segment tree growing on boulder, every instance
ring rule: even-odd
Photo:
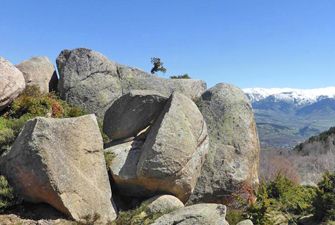
[[[163,66],[163,62],[161,62],[161,59],[156,57],[152,57],[154,58],[151,58],[151,63],[153,64],[153,68],[151,70],[151,74],[155,74],[157,72],[161,72],[165,73],[166,72],[166,68]]]

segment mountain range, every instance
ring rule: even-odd
[[[315,135],[324,131],[335,125],[335,87],[325,87],[327,88],[307,89],[277,88],[246,88],[244,91],[252,103],[255,115],[262,148],[291,148],[307,139],[311,136]]]

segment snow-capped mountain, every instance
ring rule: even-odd
[[[244,89],[244,91],[252,103],[254,111],[262,147],[269,147],[290,148],[310,137],[330,128],[335,125],[335,87],[325,87],[327,88],[307,89],[277,88],[250,88]]]
[[[303,89],[281,88],[247,88],[243,90],[247,95],[252,102],[256,102],[270,97],[275,101],[284,101],[297,104],[298,105],[312,104],[322,99],[329,98],[335,98],[335,87],[325,87],[327,88],[307,89]]]

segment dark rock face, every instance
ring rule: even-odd
[[[58,80],[55,77],[56,75],[54,66],[47,57],[34,57],[30,59],[25,61],[24,61],[17,65],[15,66],[23,73],[25,80],[27,86],[31,86],[33,85],[39,87],[42,93],[48,93],[49,91],[49,87],[53,88]]]
[[[193,190],[200,172],[205,156],[208,151],[208,138],[206,124],[200,112],[194,102],[182,94],[174,93],[169,99],[165,106],[163,111],[152,126],[144,142],[138,141],[131,142],[121,145],[115,146],[107,150],[114,152],[116,156],[111,163],[110,169],[115,183],[125,195],[134,196],[150,196],[161,193],[169,193],[174,195],[185,203]]]
[[[128,138],[134,136],[151,124],[156,119],[163,109],[166,102],[167,98],[155,91],[141,90],[133,90],[117,99],[112,105],[106,112],[104,118],[103,129],[106,134],[113,140]]]
[[[60,80],[58,85],[58,89],[62,98],[72,104],[83,107],[90,113],[96,113],[101,119],[107,110],[117,98],[127,93],[131,90],[154,90],[159,92],[164,95],[168,96],[174,91],[180,92],[192,99],[199,97],[206,89],[206,85],[203,81],[197,80],[173,80],[161,78],[144,72],[138,69],[124,66],[108,60],[106,57],[99,53],[88,49],[79,48],[72,50],[65,50],[61,52],[57,59],[57,65],[60,76]]]
[[[16,140],[12,148],[4,157],[0,159],[0,165],[1,173],[6,176],[15,189],[17,193],[27,201],[35,203],[47,203],[66,215],[78,220],[90,215],[99,214],[102,222],[113,221],[116,217],[116,213],[112,203],[111,188],[109,182],[104,160],[102,138],[98,126],[97,121],[94,115],[81,116],[83,117],[63,119],[54,119],[38,117],[27,122],[22,131]]]
[[[236,202],[236,197],[239,196],[247,200],[252,197],[252,189],[258,184],[259,146],[259,141],[251,105],[242,91],[236,87],[226,84],[218,84],[204,93],[198,101],[198,106],[204,117],[207,124],[210,142],[210,149],[203,167],[202,172],[194,191],[188,203],[202,202],[203,203],[222,203],[234,205]]]

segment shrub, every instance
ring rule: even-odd
[[[235,225],[241,221],[245,220],[246,218],[246,216],[244,212],[242,211],[244,210],[233,209],[229,209],[227,210],[226,219],[230,225]]]
[[[262,183],[259,188],[257,195],[257,201],[248,208],[248,214],[255,224],[263,225],[267,225],[272,224],[271,219],[274,215],[278,215],[282,214],[282,217],[290,217],[290,219],[294,220],[294,215],[300,215],[298,216],[306,215],[310,214],[313,210],[313,200],[316,196],[316,192],[315,188],[311,187],[306,187],[296,184],[284,176],[279,173],[274,180],[267,183]]]
[[[300,215],[304,215],[309,214],[312,210],[312,203],[315,196],[316,192],[315,188],[310,187],[306,187],[296,184],[284,176],[280,174],[278,174],[277,178],[273,181],[268,184],[267,189],[270,198],[276,200],[278,205],[281,210],[294,214]]]
[[[0,213],[4,212],[4,210],[11,206],[13,206],[15,203],[14,191],[13,190],[10,186],[6,178],[5,177],[0,175]]]
[[[335,173],[332,173],[326,172],[323,177],[322,181],[319,182],[318,186],[317,195],[313,203],[313,205],[315,209],[314,214],[316,218],[317,219],[321,221],[331,220],[335,220]]]
[[[270,222],[266,216],[266,214],[270,211],[270,207],[272,203],[271,200],[268,195],[266,183],[262,183],[259,187],[257,194],[257,201],[250,206],[247,210],[248,217],[252,220],[254,224],[263,225],[268,225],[272,223]]]
[[[171,79],[191,79],[191,78],[188,74],[184,74],[182,75],[170,76]]]
[[[105,151],[104,154],[106,165],[107,168],[109,168],[109,166],[110,166],[112,162],[115,157],[115,153],[111,152],[109,152]]]
[[[91,215],[87,215],[80,219],[82,220],[77,222],[76,221],[75,225],[96,225],[100,219],[101,217],[100,215],[96,213],[97,214]]]
[[[24,124],[29,120],[38,116],[44,116],[56,118],[73,117],[84,115],[83,111],[77,107],[71,106],[64,101],[60,99],[53,93],[42,94],[37,86],[29,86],[24,90],[18,98],[14,100],[9,109],[4,115],[0,117],[0,155],[4,152],[8,150],[21,130]]]
[[[169,211],[157,213],[148,213],[146,210],[147,204],[145,203],[141,203],[143,204],[139,207],[135,209],[127,211],[121,211],[119,214],[118,218],[113,222],[112,221],[112,225],[148,225],[152,223],[161,216],[165,214],[171,212]]]

